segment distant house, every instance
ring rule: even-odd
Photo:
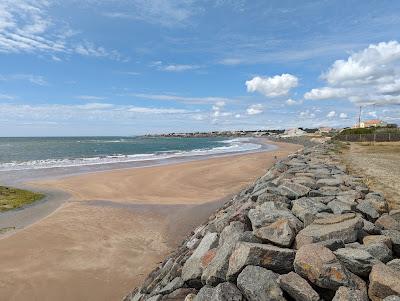
[[[384,127],[387,126],[387,123],[381,120],[377,119],[372,119],[374,120],[368,120],[360,122],[359,127],[362,128],[380,127]]]

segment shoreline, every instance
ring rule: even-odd
[[[294,144],[280,144],[282,147],[274,151],[234,155],[167,165],[106,171],[67,177],[46,181],[35,182],[36,187],[67,191],[69,199],[49,215],[5,238],[0,240],[0,269],[8,275],[7,279],[0,280],[0,294],[10,300],[24,300],[28,296],[37,296],[37,300],[111,300],[122,298],[132,286],[140,285],[146,275],[185,237],[197,226],[207,220],[214,211],[219,208],[233,195],[251,183],[265,172],[275,161],[274,156],[282,158],[302,147]]]

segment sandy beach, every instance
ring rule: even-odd
[[[0,300],[119,300],[133,287],[139,285],[146,275],[195,227],[206,220],[210,214],[223,203],[224,199],[237,192],[263,174],[275,161],[275,157],[282,158],[297,150],[300,146],[290,144],[278,143],[280,149],[273,151],[238,155],[160,166],[106,171],[72,176],[54,180],[37,181],[29,184],[38,187],[61,190],[70,194],[68,201],[45,218],[22,230],[0,240]]]

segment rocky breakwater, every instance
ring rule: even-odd
[[[388,211],[387,203],[381,194],[370,191],[360,178],[348,175],[328,143],[320,146],[309,147],[277,163],[262,177],[227,203],[209,219],[207,223],[197,228],[177,250],[149,275],[141,287],[136,289],[126,297],[125,301],[152,300],[236,301],[299,300],[373,300],[400,301],[400,211]]]

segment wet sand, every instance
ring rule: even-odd
[[[130,290],[141,283],[147,274],[195,227],[206,220],[211,213],[223,203],[222,199],[239,191],[264,173],[268,167],[275,162],[274,156],[281,158],[297,150],[299,146],[284,144],[279,144],[281,148],[275,151],[218,158],[154,167],[106,171],[32,183],[38,187],[61,190],[70,194],[70,199],[50,215],[28,227],[0,240],[0,300],[119,300]]]

